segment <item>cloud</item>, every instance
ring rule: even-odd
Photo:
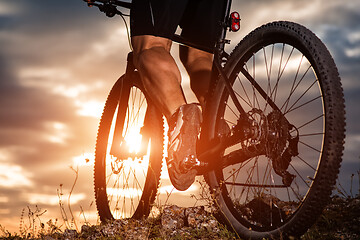
[[[56,206],[60,205],[59,204],[59,197],[53,194],[29,193],[31,194],[25,194],[25,198],[30,202],[28,203],[36,205],[34,204],[45,206],[51,205]],[[76,204],[80,201],[86,198],[85,194],[81,193],[82,194],[72,194],[71,197],[71,202],[72,204]]]
[[[6,16],[17,14],[21,12],[21,7],[13,3],[15,2],[12,1],[4,1],[0,2],[0,18]]]
[[[5,149],[0,149],[0,188],[8,188],[27,187],[32,186],[32,183],[30,179],[32,174],[24,172],[22,166],[18,165],[12,164],[10,160],[14,158],[10,152]],[[9,198],[6,197],[0,197],[0,202],[5,200]]]

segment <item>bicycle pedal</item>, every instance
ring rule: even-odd
[[[201,162],[194,156],[196,155],[189,155],[181,162],[180,163],[180,172],[181,170],[184,174],[185,173],[198,166],[200,166]]]
[[[182,171],[184,173],[189,171],[192,169],[196,169],[197,171],[197,175],[201,175],[205,172],[208,167],[209,164],[201,161],[193,155],[186,157],[180,164],[180,171]]]

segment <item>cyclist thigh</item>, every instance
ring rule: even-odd
[[[180,24],[182,28],[181,36],[187,40],[195,44],[211,49],[215,46],[216,41],[217,41],[222,28],[220,22],[224,16],[225,10],[225,4],[226,0],[191,0],[188,4]]]
[[[195,44],[211,49],[213,48],[220,32],[221,28],[220,21],[224,13],[224,4],[225,0],[133,0],[130,17],[131,36],[151,35],[165,38],[172,39],[176,30],[179,25],[183,29],[181,35],[187,40]]]
[[[131,36],[152,35],[171,39],[177,28],[187,5],[188,0],[133,0],[130,14],[130,18]]]

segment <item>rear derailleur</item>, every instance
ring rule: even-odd
[[[295,175],[289,173],[288,168],[291,162],[291,158],[298,155],[298,150],[299,134],[298,129],[294,126],[290,124],[280,111],[273,111],[267,115],[265,123],[263,126],[263,131],[266,132],[265,140],[266,156],[272,160],[273,168],[276,174],[282,177],[282,181],[285,186],[289,187],[293,181],[295,177]],[[289,133],[296,133],[294,137]]]

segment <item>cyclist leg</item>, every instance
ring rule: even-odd
[[[171,39],[181,19],[188,1],[165,0],[148,1],[146,5],[142,0],[135,0],[132,2],[131,17],[132,41],[134,49],[134,64],[139,71],[146,90],[154,102],[167,118],[169,126],[169,140],[167,164],[170,179],[175,188],[179,190],[186,190],[195,181],[196,171],[192,166],[196,160],[196,142],[200,128],[201,116],[201,112],[198,106],[193,104],[186,104],[180,83],[181,77],[179,70],[174,60],[170,55]]]
[[[195,1],[190,1],[185,11],[181,24],[182,29],[181,36],[185,39],[195,44],[206,48],[210,50],[214,48],[217,40],[221,31],[221,25],[219,24],[224,14],[224,1],[214,0],[199,0]],[[190,47],[180,46],[180,58],[189,75],[190,79],[191,88],[197,97],[202,107],[204,108],[207,91],[209,86],[212,67],[213,54]]]
[[[190,78],[190,85],[192,90],[195,94],[200,104],[204,109],[205,103],[206,96],[209,86],[211,74],[212,66],[213,54],[196,49],[189,47],[184,46],[180,46],[180,59],[184,66],[187,71]]]
[[[132,43],[134,50],[134,64],[139,71],[145,88],[150,97],[160,109],[168,120],[173,115],[180,106],[186,103],[181,87],[181,75],[174,59],[170,54],[171,40],[165,38],[148,35],[144,35],[140,36],[136,36],[132,37]]]
[[[180,83],[181,79],[180,72],[174,60],[169,52],[171,47],[171,41],[165,38],[146,35],[132,37],[132,41],[134,50],[134,64],[139,71],[146,91],[155,103],[162,111],[167,118],[169,126],[169,140],[167,164],[170,179],[174,187],[180,190],[186,190],[191,186],[195,179],[197,173],[195,169],[185,167],[189,165],[193,165],[196,160],[196,143],[198,134],[200,129],[201,115],[200,109],[195,104],[186,104]]]

